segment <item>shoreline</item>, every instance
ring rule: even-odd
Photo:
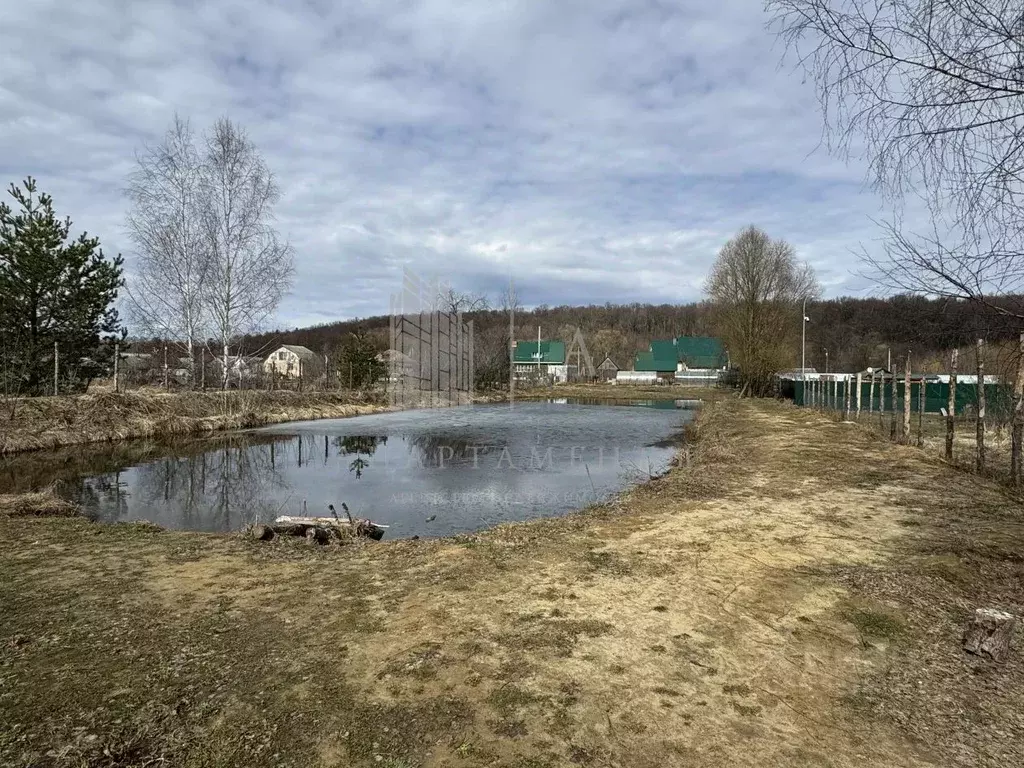
[[[200,435],[221,431],[247,429],[287,422],[347,417],[385,412],[393,409],[383,402],[381,393],[346,392],[300,393],[280,391],[187,392],[168,393],[160,392],[99,393],[80,395],[0,400],[0,417],[5,428],[0,432],[0,458],[22,453],[94,443],[108,443],[146,438],[165,438]],[[585,397],[591,399],[677,399],[668,387],[634,388],[593,385],[567,386],[558,388],[526,390],[515,397],[529,401],[566,397]],[[508,394],[503,392],[477,395],[473,403],[508,403]]]

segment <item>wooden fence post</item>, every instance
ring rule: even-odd
[[[910,353],[908,350],[905,361],[903,422],[900,431],[900,442],[904,444],[909,444],[911,433],[911,409],[912,401],[911,378],[911,362]]]
[[[856,419],[859,420],[862,408],[862,375],[859,371],[856,375]]]
[[[115,342],[114,349],[113,375],[114,381],[114,392],[116,393],[120,392],[119,387],[119,342]]]
[[[986,395],[984,385],[984,340],[979,338],[976,345],[976,390],[977,400],[976,433],[977,450],[976,457],[976,468],[979,473],[983,472],[985,467],[985,423]]]
[[[53,395],[56,396],[59,394],[59,354],[58,343],[55,339],[54,344],[54,362],[53,385]]]
[[[894,441],[897,439],[897,417],[898,393],[897,378],[893,370],[891,374],[890,385],[890,404],[891,408],[890,417],[890,439]]]
[[[918,426],[917,447],[924,447],[923,426],[923,420],[926,403],[926,383],[922,374],[919,384],[918,395]]]
[[[839,385],[838,378],[834,378],[832,382],[832,409],[839,411]]]
[[[1018,358],[1016,376],[1014,384],[1014,396],[1012,424],[1011,471],[1011,482],[1016,487],[1021,486],[1021,467],[1022,437],[1024,437],[1024,333],[1020,333],[1017,354]]]
[[[884,416],[886,409],[886,392],[885,377],[884,373],[879,376],[879,405],[880,423],[884,429]]]
[[[869,391],[868,406],[868,410],[869,418],[873,411],[873,407],[875,387],[875,374],[873,370],[870,378]]]
[[[844,380],[844,421],[849,421],[851,412],[851,399],[852,395],[851,390],[851,380],[848,375]]]
[[[946,431],[945,458],[951,462],[953,458],[955,426],[956,393],[957,370],[959,351],[958,349],[954,349],[951,356],[951,368],[949,384],[948,404],[946,422]]]

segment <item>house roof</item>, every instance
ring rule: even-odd
[[[538,342],[517,342],[514,351],[514,362],[522,364],[531,363],[555,364],[560,365],[565,363],[566,350],[564,342],[560,341],[542,340],[539,342],[540,354],[538,360]]]
[[[603,370],[619,370],[618,366],[610,357],[606,357],[597,367]]]
[[[643,351],[637,353],[634,363],[634,370],[646,372],[676,372],[677,361],[674,356],[669,357],[657,356],[653,351]]]
[[[285,349],[294,353],[301,357],[308,357],[315,356],[314,352],[306,347],[299,345],[283,345],[278,349]]]
[[[713,337],[689,336],[681,336],[670,339],[664,340],[655,340],[650,343],[650,351],[660,364],[665,365],[664,361],[684,362],[688,368],[721,368],[726,365],[727,359],[723,343],[720,339]],[[674,364],[670,370],[676,369]],[[666,367],[658,370],[668,370]]]

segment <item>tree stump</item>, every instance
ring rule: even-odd
[[[998,610],[985,608],[976,610],[964,633],[963,642],[963,649],[974,655],[987,656],[995,661],[1002,661],[1009,655],[1010,643],[1016,624],[1016,618],[1011,614]]]
[[[274,538],[275,533],[272,527],[261,524],[254,524],[248,528],[248,535],[252,538],[258,541],[268,541]]]

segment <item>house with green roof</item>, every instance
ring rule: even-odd
[[[516,341],[513,353],[516,378],[525,380],[546,378],[556,382],[565,382],[569,375],[569,367],[566,361],[566,346],[563,341],[551,340]]]
[[[680,336],[671,339],[651,341],[648,350],[636,353],[634,364],[634,371],[655,373],[659,378],[699,378],[704,379],[717,378],[717,371],[727,368],[728,358],[724,345],[720,339],[714,337]]]

